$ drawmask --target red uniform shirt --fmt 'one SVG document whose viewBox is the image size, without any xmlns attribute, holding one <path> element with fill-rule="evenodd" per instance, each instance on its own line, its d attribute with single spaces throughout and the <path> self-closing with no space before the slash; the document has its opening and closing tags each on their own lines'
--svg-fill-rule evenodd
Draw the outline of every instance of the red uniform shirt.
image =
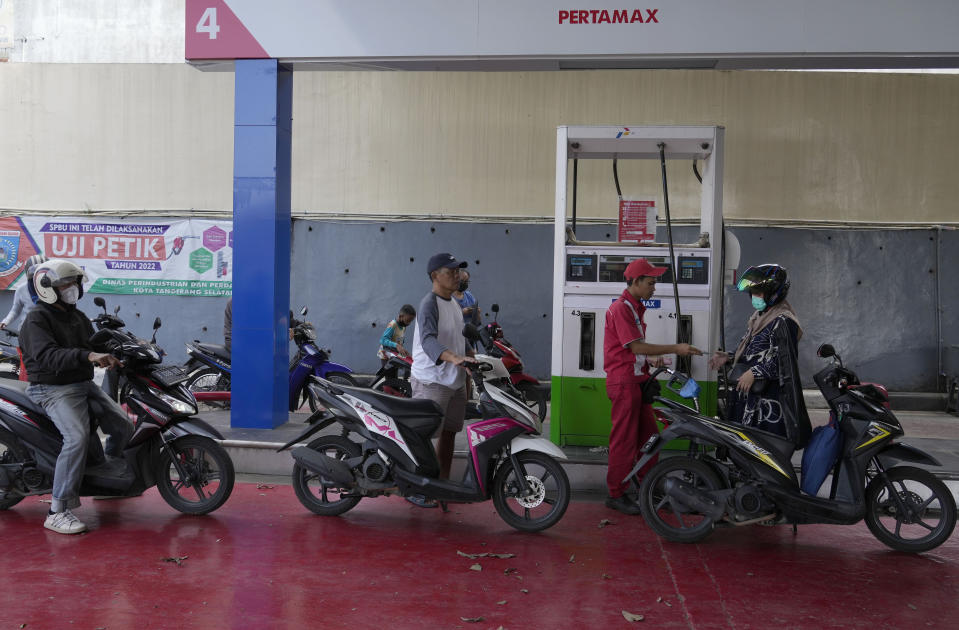
<svg viewBox="0 0 959 630">
<path fill-rule="evenodd" d="M 615 385 L 625 383 L 638 383 L 648 378 L 649 370 L 645 355 L 637 355 L 629 350 L 628 346 L 633 340 L 645 341 L 646 325 L 644 321 L 645 307 L 630 294 L 627 289 L 609 308 L 606 314 L 604 340 L 604 369 L 607 374 L 607 385 Z"/>
</svg>

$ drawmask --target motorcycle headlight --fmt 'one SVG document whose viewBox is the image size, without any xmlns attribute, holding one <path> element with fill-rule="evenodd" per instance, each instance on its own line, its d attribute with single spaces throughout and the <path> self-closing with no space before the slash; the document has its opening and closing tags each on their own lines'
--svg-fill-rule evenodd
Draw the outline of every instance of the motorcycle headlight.
<svg viewBox="0 0 959 630">
<path fill-rule="evenodd" d="M 154 391 L 153 393 L 161 400 L 178 413 L 193 415 L 198 412 L 196 406 L 193 404 L 179 399 L 160 391 Z"/>
</svg>

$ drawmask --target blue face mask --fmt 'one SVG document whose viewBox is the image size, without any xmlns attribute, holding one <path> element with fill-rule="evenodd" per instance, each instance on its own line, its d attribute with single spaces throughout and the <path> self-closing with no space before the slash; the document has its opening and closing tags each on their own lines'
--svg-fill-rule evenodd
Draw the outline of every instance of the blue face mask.
<svg viewBox="0 0 959 630">
<path fill-rule="evenodd" d="M 755 296 L 751 296 L 752 305 L 757 311 L 761 311 L 765 309 L 767 305 L 766 304 L 765 299 L 761 296 Z"/>
</svg>

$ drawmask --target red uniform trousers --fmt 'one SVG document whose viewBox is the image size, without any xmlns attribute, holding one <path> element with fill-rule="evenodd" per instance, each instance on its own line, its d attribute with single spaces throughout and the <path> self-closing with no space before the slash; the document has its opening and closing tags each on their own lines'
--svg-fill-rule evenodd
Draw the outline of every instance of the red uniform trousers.
<svg viewBox="0 0 959 630">
<path fill-rule="evenodd" d="M 654 411 L 651 404 L 643 404 L 640 383 L 624 383 L 613 385 L 607 384 L 607 393 L 612 403 L 612 426 L 610 437 L 607 482 L 610 497 L 615 498 L 624 495 L 630 484 L 623 481 L 639 458 L 641 446 L 647 441 L 650 436 L 658 432 Z M 657 460 L 655 456 L 637 475 L 637 482 Z"/>
</svg>

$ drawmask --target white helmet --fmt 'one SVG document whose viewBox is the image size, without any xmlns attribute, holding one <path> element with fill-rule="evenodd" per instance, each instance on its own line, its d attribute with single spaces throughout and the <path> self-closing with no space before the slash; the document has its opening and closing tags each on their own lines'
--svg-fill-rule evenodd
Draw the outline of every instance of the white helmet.
<svg viewBox="0 0 959 630">
<path fill-rule="evenodd" d="M 47 262 L 48 258 L 42 254 L 35 254 L 28 258 L 25 264 L 25 269 L 28 277 L 32 278 L 34 274 L 36 267 L 42 263 Z"/>
<path fill-rule="evenodd" d="M 79 283 L 81 297 L 83 292 L 82 282 L 87 279 L 83 269 L 69 260 L 53 258 L 35 267 L 33 280 L 38 299 L 49 304 L 55 303 L 59 298 L 59 288 L 66 287 L 73 283 Z"/>
</svg>

